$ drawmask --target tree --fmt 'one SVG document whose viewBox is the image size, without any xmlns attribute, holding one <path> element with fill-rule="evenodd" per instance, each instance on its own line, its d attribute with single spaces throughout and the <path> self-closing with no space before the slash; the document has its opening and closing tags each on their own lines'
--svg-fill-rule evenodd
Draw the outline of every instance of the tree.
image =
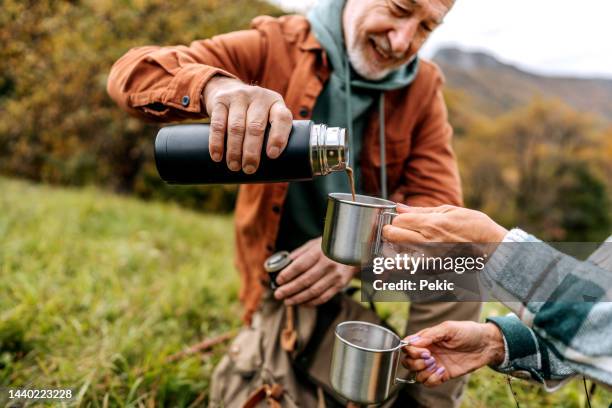
<svg viewBox="0 0 612 408">
<path fill-rule="evenodd" d="M 605 172 L 601 160 L 606 138 L 602 138 L 599 124 L 590 116 L 573 110 L 559 101 L 536 99 L 529 105 L 512 111 L 497 119 L 479 119 L 471 122 L 463 137 L 456 141 L 467 206 L 483 210 L 508 227 L 520 226 L 548 240 L 601 240 L 609 233 L 612 212 L 606 188 Z"/>
<path fill-rule="evenodd" d="M 262 14 L 278 15 L 280 11 L 262 0 L 235 0 L 230 3 L 213 0 L 188 0 L 177 2 L 162 0 L 121 1 L 117 0 L 43 1 L 3 0 L 0 16 L 0 65 L 0 172 L 45 182 L 78 185 L 94 183 L 112 188 L 118 191 L 134 192 L 144 197 L 180 198 L 185 203 L 201 207 L 230 210 L 235 189 L 220 186 L 191 188 L 170 187 L 160 182 L 153 163 L 152 144 L 157 127 L 134 119 L 119 110 L 106 94 L 105 83 L 111 64 L 130 48 L 141 45 L 186 43 L 220 33 L 245 28 L 254 16 Z"/>
<path fill-rule="evenodd" d="M 612 230 L 612 217 L 611 204 L 606 194 L 605 184 L 593 174 L 585 162 L 577 162 L 560 168 L 558 176 L 558 187 L 556 200 L 560 226 L 565 230 L 565 240 L 572 242 L 583 242 L 600 241 L 609 236 Z"/>
</svg>

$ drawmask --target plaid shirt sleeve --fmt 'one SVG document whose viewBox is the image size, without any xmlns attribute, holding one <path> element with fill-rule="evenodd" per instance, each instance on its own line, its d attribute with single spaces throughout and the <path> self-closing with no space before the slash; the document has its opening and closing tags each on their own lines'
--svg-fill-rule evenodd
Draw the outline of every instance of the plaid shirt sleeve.
<svg viewBox="0 0 612 408">
<path fill-rule="evenodd" d="M 495 297 L 505 299 L 504 303 L 516 314 L 507 316 L 487 319 L 499 327 L 504 337 L 506 353 L 505 360 L 496 370 L 522 378 L 541 382 L 549 389 L 555 389 L 573 375 L 582 374 L 607 384 L 612 384 L 612 303 L 609 298 L 612 285 L 612 244 L 604 244 L 586 261 L 579 261 L 560 252 L 518 229 L 508 232 L 505 241 L 515 245 L 500 245 L 487 264 L 482 274 L 482 281 Z"/>
<path fill-rule="evenodd" d="M 510 314 L 505 316 L 487 318 L 487 322 L 495 323 L 503 334 L 505 349 L 505 358 L 502 364 L 492 368 L 498 371 L 521 379 L 530 380 L 542 383 L 548 391 L 552 391 L 564 384 L 566 380 L 577 374 L 575 370 L 562 359 L 558 357 L 539 335 L 533 330 L 520 321 L 516 315 Z"/>
</svg>

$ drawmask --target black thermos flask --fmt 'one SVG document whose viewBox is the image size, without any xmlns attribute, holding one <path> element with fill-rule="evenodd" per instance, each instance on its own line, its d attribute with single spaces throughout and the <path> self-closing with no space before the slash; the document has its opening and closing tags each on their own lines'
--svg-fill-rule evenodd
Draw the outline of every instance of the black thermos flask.
<svg viewBox="0 0 612 408">
<path fill-rule="evenodd" d="M 345 170 L 348 162 L 348 139 L 345 129 L 337 127 L 329 127 L 306 120 L 295 120 L 293 124 L 287 146 L 278 158 L 270 160 L 265 153 L 270 126 L 266 130 L 263 143 L 261 160 L 257 171 L 250 175 L 240 171 L 233 172 L 228 168 L 224 157 L 221 162 L 214 162 L 210 156 L 208 139 L 210 128 L 209 124 L 186 124 L 167 126 L 159 130 L 155 142 L 155 158 L 157 169 L 162 179 L 171 184 L 257 183 L 305 180 L 332 172 Z"/>
</svg>

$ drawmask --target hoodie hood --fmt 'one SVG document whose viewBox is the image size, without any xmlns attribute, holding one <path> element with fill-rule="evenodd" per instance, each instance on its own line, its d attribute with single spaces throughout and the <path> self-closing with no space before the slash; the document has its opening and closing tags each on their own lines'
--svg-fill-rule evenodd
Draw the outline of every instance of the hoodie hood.
<svg viewBox="0 0 612 408">
<path fill-rule="evenodd" d="M 414 79 L 418 70 L 418 58 L 415 58 L 406 64 L 388 74 L 384 79 L 373 81 L 362 78 L 349 66 L 347 71 L 348 56 L 346 49 L 343 32 L 342 15 L 346 0 L 319 0 L 309 13 L 307 17 L 311 25 L 312 30 L 315 36 L 325 50 L 333 69 L 332 76 L 337 76 L 344 82 L 345 77 L 348 73 L 351 83 L 351 87 L 364 89 L 385 91 L 407 87 Z"/>
</svg>

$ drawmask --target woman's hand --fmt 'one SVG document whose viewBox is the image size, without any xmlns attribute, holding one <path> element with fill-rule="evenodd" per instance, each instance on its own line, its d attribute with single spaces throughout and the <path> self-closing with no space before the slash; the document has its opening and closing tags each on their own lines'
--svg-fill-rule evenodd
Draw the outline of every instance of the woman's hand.
<svg viewBox="0 0 612 408">
<path fill-rule="evenodd" d="M 498 365 L 503 362 L 505 354 L 503 337 L 497 326 L 491 323 L 479 323 L 468 321 L 446 321 L 436 326 L 422 330 L 406 339 L 411 344 L 403 349 L 407 353 L 401 363 L 411 371 L 417 373 L 416 380 L 427 386 L 437 386 L 450 379 L 464 375 L 486 365 Z"/>
<path fill-rule="evenodd" d="M 398 244 L 409 244 L 433 242 L 459 243 L 463 242 L 478 243 L 494 243 L 501 242 L 508 231 L 496 223 L 484 213 L 464 208 L 447 205 L 436 207 L 411 207 L 398 205 L 397 209 L 400 215 L 396 216 L 392 224 L 384 227 L 383 236 L 387 241 Z"/>
</svg>

